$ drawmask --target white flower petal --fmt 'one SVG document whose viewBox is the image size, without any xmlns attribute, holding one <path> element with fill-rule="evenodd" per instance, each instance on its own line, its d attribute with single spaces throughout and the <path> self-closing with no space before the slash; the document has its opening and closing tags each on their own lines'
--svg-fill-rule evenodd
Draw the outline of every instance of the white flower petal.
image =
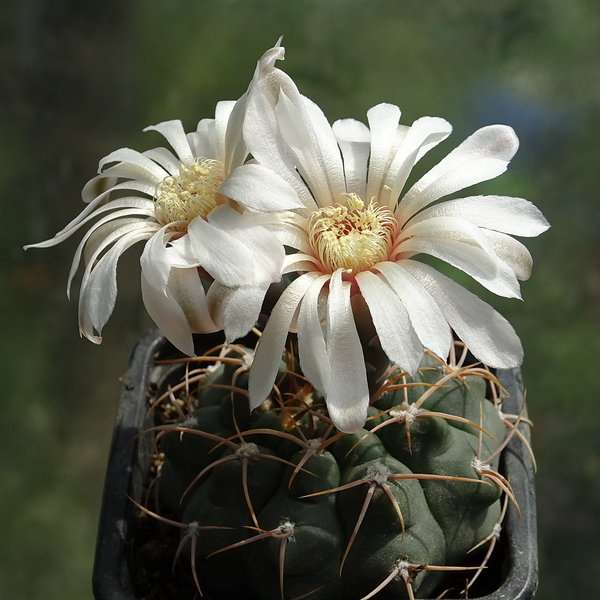
<svg viewBox="0 0 600 600">
<path fill-rule="evenodd" d="M 275 108 L 275 113 L 279 130 L 288 147 L 288 152 L 292 154 L 296 166 L 320 207 L 333 204 L 345 191 L 345 185 L 340 151 L 330 126 L 319 108 L 306 98 L 300 97 L 295 104 L 282 90 Z"/>
<path fill-rule="evenodd" d="M 351 144 L 356 143 L 364 144 L 365 142 L 370 144 L 371 138 L 371 133 L 369 128 L 363 123 L 354 119 L 341 119 L 334 122 L 332 126 L 332 129 L 337 140 L 338 144 L 345 143 Z M 365 179 L 366 177 L 366 170 L 365 172 Z"/>
<path fill-rule="evenodd" d="M 313 256 L 302 253 L 294 253 L 296 254 L 286 255 L 282 269 L 283 274 L 292 272 L 311 271 L 317 271 L 320 264 L 320 261 Z"/>
<path fill-rule="evenodd" d="M 117 177 L 108 177 L 106 173 L 110 171 L 115 167 L 111 167 L 102 174 L 94 177 L 87 182 L 82 190 L 81 196 L 83 201 L 87 204 L 96 202 L 100 202 L 108 196 L 112 192 L 118 190 L 125 190 L 138 191 L 151 197 L 152 198 L 156 191 L 156 185 L 147 181 L 129 180 L 116 183 Z M 89 209 L 88 205 L 79 216 Z"/>
<path fill-rule="evenodd" d="M 197 268 L 180 268 L 174 267 L 170 269 L 167 284 L 167 296 L 172 296 L 182 310 L 190 329 L 194 333 L 212 333 L 220 329 L 212 320 L 209 314 L 204 290 Z"/>
<path fill-rule="evenodd" d="M 533 266 L 533 260 L 530 253 L 522 243 L 507 235 L 496 231 L 482 229 L 482 233 L 488 237 L 497 256 L 511 268 L 518 280 L 525 281 L 530 277 Z"/>
<path fill-rule="evenodd" d="M 273 47 L 266 51 L 257 63 L 254 75 L 253 80 L 257 79 L 262 73 L 273 68 L 276 61 L 279 60 L 284 60 L 285 56 L 285 48 L 281 44 L 283 37 L 282 35 Z"/>
<path fill-rule="evenodd" d="M 371 134 L 371 148 L 368 171 L 367 194 L 367 199 L 374 197 L 378 198 L 382 196 L 384 182 L 390 165 L 397 149 L 408 129 L 405 125 L 400 128 L 399 121 L 401 113 L 399 108 L 393 104 L 382 103 L 371 108 L 367 113 Z"/>
<path fill-rule="evenodd" d="M 283 49 L 272 49 L 269 60 L 266 53 L 259 63 L 248 95 L 246 115 L 244 122 L 244 138 L 250 152 L 257 162 L 273 170 L 292 186 L 304 206 L 310 208 L 316 207 L 315 201 L 288 153 L 289 147 L 279 130 L 275 110 L 281 92 L 283 89 L 289 98 L 296 99 L 298 104 L 302 104 L 300 95 L 293 81 L 285 73 L 273 66 L 275 60 L 283 58 Z"/>
<path fill-rule="evenodd" d="M 225 137 L 224 154 L 222 161 L 225 166 L 225 172 L 228 173 L 234 168 L 243 164 L 248 154 L 248 151 L 243 136 L 243 125 L 247 104 L 247 92 L 233 105 L 227 124 L 227 128 Z"/>
<path fill-rule="evenodd" d="M 253 284 L 255 277 L 256 261 L 245 244 L 229 233 L 209 223 L 198 217 L 189 224 L 187 234 L 172 244 L 182 256 L 195 257 L 206 271 L 215 279 L 224 285 L 232 287 Z"/>
<path fill-rule="evenodd" d="M 550 226 L 544 216 L 538 208 L 530 202 L 522 198 L 486 195 L 449 200 L 427 208 L 411 219 L 411 224 L 439 216 L 461 217 L 478 226 L 508 234 L 526 237 L 534 237 L 546 231 Z"/>
<path fill-rule="evenodd" d="M 247 335 L 258 320 L 267 290 L 270 285 L 257 285 L 250 287 L 240 287 L 235 289 L 225 307 L 223 320 L 225 333 L 227 341 L 233 341 Z"/>
<path fill-rule="evenodd" d="M 279 224 L 272 224 L 274 225 L 265 224 L 265 228 L 272 232 L 282 244 L 298 250 L 304 253 L 311 253 L 312 251 L 308 239 L 308 235 L 306 229 L 299 226 L 294 222 L 290 222 L 285 219 Z"/>
<path fill-rule="evenodd" d="M 248 285 L 256 284 L 260 285 L 278 282 L 281 278 L 281 270 L 285 256 L 285 251 L 283 246 L 273 234 L 262 226 L 255 224 L 254 217 L 251 213 L 240 214 L 229 206 L 219 206 L 208 215 L 209 224 L 229 234 L 236 240 L 244 245 L 246 249 L 244 258 L 248 272 L 246 277 Z M 220 282 L 226 285 L 225 281 Z"/>
<path fill-rule="evenodd" d="M 146 279 L 148 263 L 142 265 L 142 293 L 145 306 L 149 314 L 163 333 L 175 346 L 188 355 L 194 355 L 192 333 L 211 333 L 220 329 L 212 320 L 209 315 L 203 287 L 198 272 L 197 268 L 173 268 L 167 262 L 159 265 L 152 264 L 153 269 L 163 268 L 164 273 L 157 277 L 156 272 L 152 274 L 153 278 L 165 281 L 164 288 L 158 288 Z"/>
<path fill-rule="evenodd" d="M 201 265 L 201 261 L 181 254 L 178 247 L 168 244 L 174 233 L 172 230 L 173 223 L 160 228 L 146 244 L 142 253 L 140 260 L 141 267 L 147 283 L 156 289 L 165 293 L 168 285 L 168 281 L 171 269 L 175 267 L 182 269 L 193 268 Z"/>
<path fill-rule="evenodd" d="M 154 227 L 154 223 L 150 222 L 143 218 L 136 216 L 128 216 L 128 211 L 119 211 L 121 216 L 117 213 L 109 215 L 103 219 L 103 224 L 97 223 L 87 232 L 79 244 L 73 259 L 72 268 L 68 278 L 68 288 L 83 254 L 83 259 L 86 264 L 90 262 L 91 258 L 96 252 L 100 246 L 105 244 L 107 237 L 114 234 L 118 229 L 122 234 L 135 229 Z M 121 234 L 117 234 L 112 238 L 115 239 Z"/>
<path fill-rule="evenodd" d="M 283 53 L 276 47 L 261 58 L 251 85 L 247 120 L 253 111 L 250 107 L 253 97 L 262 97 L 267 102 L 262 107 L 277 116 L 278 138 L 285 140 L 282 146 L 268 148 L 268 155 L 279 154 L 280 149 L 288 152 L 295 151 L 301 164 L 291 165 L 287 156 L 283 157 L 284 171 L 288 170 L 290 165 L 301 170 L 306 181 L 313 182 L 321 188 L 323 201 L 330 203 L 328 195 L 338 196 L 345 191 L 342 161 L 335 137 L 327 120 L 320 109 L 309 99 L 301 95 L 292 79 L 280 70 L 274 67 L 274 61 L 283 58 Z M 263 134 L 275 125 L 269 114 Z M 255 151 L 250 150 L 259 163 L 268 164 Z M 283 172 L 278 171 L 280 175 L 287 179 Z M 244 137 L 248 138 L 246 130 Z M 318 192 L 312 195 L 320 196 Z"/>
<path fill-rule="evenodd" d="M 85 253 L 85 267 L 82 279 L 81 288 L 83 289 L 87 284 L 87 280 L 95 267 L 100 256 L 104 252 L 112 245 L 119 242 L 121 238 L 128 237 L 137 233 L 143 233 L 146 239 L 151 238 L 156 231 L 156 226 L 152 223 L 148 223 L 135 219 L 119 219 L 115 228 L 108 228 L 100 238 L 95 240 L 90 251 Z M 73 260 L 67 283 L 67 295 L 70 296 L 70 286 L 75 273 L 78 267 L 81 255 L 81 251 L 85 243 L 85 239 L 79 246 Z"/>
<path fill-rule="evenodd" d="M 235 105 L 235 101 L 221 101 L 216 104 L 215 114 L 216 158 L 225 164 L 225 156 L 228 149 L 226 142 L 226 138 L 228 125 L 231 114 Z"/>
<path fill-rule="evenodd" d="M 354 319 L 350 298 L 351 283 L 342 281 L 342 269 L 334 272 L 330 281 L 328 303 L 327 334 L 327 350 L 330 360 L 331 372 L 329 389 L 327 390 L 326 401 L 329 414 L 336 427 L 347 434 L 358 431 L 365 424 L 369 400 L 369 393 L 363 352 Z"/>
<path fill-rule="evenodd" d="M 386 203 L 390 208 L 394 206 L 414 165 L 431 149 L 448 137 L 452 130 L 452 126 L 444 119 L 433 117 L 422 117 L 413 123 L 399 147 L 385 178 L 384 183 L 389 189 L 389 199 Z"/>
<path fill-rule="evenodd" d="M 442 260 L 466 273 L 482 285 L 497 295 L 509 298 L 520 298 L 518 282 L 512 270 L 506 265 L 502 266 L 480 247 L 459 241 L 430 238 L 413 238 L 402 247 L 409 252 L 428 254 Z"/>
<path fill-rule="evenodd" d="M 407 311 L 400 299 L 388 284 L 378 276 L 368 270 L 355 275 L 362 295 L 368 306 L 382 348 L 391 361 L 412 375 L 416 373 L 423 355 L 423 347 L 412 325 Z"/>
<path fill-rule="evenodd" d="M 344 169 L 339 146 L 331 126 L 321 109 L 311 100 L 305 96 L 301 96 L 303 102 L 303 106 L 310 121 L 311 131 L 314 136 L 316 145 L 315 150 L 318 154 L 327 179 L 327 186 L 328 194 L 336 198 L 346 192 Z"/>
<path fill-rule="evenodd" d="M 290 325 L 300 302 L 316 276 L 315 274 L 309 273 L 297 278 L 285 289 L 272 311 L 259 342 L 249 376 L 249 385 L 250 405 L 252 410 L 264 402 L 271 392 L 282 358 L 282 353 L 285 346 Z"/>
<path fill-rule="evenodd" d="M 249 106 L 244 125 L 244 136 L 249 149 L 254 157 L 263 165 L 271 169 L 285 180 L 294 190 L 304 207 L 312 208 L 316 206 L 314 199 L 288 156 L 283 139 L 276 132 L 275 116 L 266 112 L 272 109 L 261 96 L 255 96 Z M 268 122 L 270 129 L 266 128 Z"/>
<path fill-rule="evenodd" d="M 192 333 L 186 318 L 181 308 L 170 293 L 165 294 L 159 291 L 147 282 L 142 271 L 141 280 L 141 287 L 143 302 L 148 313 L 165 337 L 177 348 L 185 354 L 189 356 L 195 356 Z"/>
<path fill-rule="evenodd" d="M 107 221 L 124 217 L 138 217 L 138 220 L 147 220 L 154 215 L 154 207 L 153 202 L 143 198 L 129 197 L 111 201 L 99 207 L 96 205 L 90 205 L 93 210 L 88 210 L 89 206 L 75 219 L 62 230 L 57 233 L 53 238 L 38 243 L 26 245 L 24 249 L 33 248 L 47 248 L 58 244 L 68 238 L 82 226 L 102 214 L 109 211 L 115 210 L 116 212 L 106 216 L 94 224 L 93 229 L 97 228 Z"/>
<path fill-rule="evenodd" d="M 118 176 L 111 176 L 105 172 L 92 178 L 86 183 L 82 189 L 81 195 L 83 202 L 87 204 L 101 201 L 97 199 L 101 196 L 104 197 L 109 194 L 112 188 L 131 181 L 123 181 L 119 184 L 117 182 L 119 178 Z M 142 183 L 150 189 L 149 195 L 153 195 L 156 185 L 146 181 L 135 181 L 136 184 Z M 105 170 L 110 171 L 112 167 Z"/>
<path fill-rule="evenodd" d="M 511 127 L 499 125 L 480 128 L 449 154 L 423 177 L 413 185 L 400 202 L 397 213 L 401 226 L 412 216 L 429 204 L 444 196 L 480 182 L 493 178 L 504 172 L 518 148 L 518 139 Z"/>
<path fill-rule="evenodd" d="M 244 337 L 255 325 L 259 317 L 264 299 L 268 286 L 257 286 L 232 288 L 224 286 L 215 281 L 208 290 L 207 301 L 209 312 L 214 322 L 224 329 L 227 341 L 231 343 L 237 339 Z"/>
<path fill-rule="evenodd" d="M 390 262 L 381 262 L 373 267 L 381 272 L 400 299 L 407 311 L 413 327 L 423 345 L 443 359 L 447 358 L 452 342 L 452 336 L 450 328 L 440 309 L 427 290 L 420 284 L 418 280 L 399 264 Z"/>
<path fill-rule="evenodd" d="M 499 260 L 488 237 L 477 227 L 462 219 L 450 217 L 436 217 L 407 227 L 402 234 L 407 237 L 396 249 L 394 255 L 401 256 L 403 252 L 416 253 L 425 253 L 445 261 L 467 273 L 492 292 L 505 297 L 521 298 L 519 284 L 513 271 L 503 261 Z"/>
<path fill-rule="evenodd" d="M 157 184 L 170 174 L 162 168 L 162 167 L 141 153 L 128 148 L 121 148 L 111 153 L 99 161 L 99 173 L 106 175 L 128 177 L 134 179 L 139 179 Z M 104 169 L 105 165 L 117 162 L 122 163 L 105 170 Z"/>
<path fill-rule="evenodd" d="M 258 164 L 247 164 L 234 169 L 219 187 L 218 192 L 234 200 L 249 210 L 253 211 L 262 212 L 285 210 L 304 207 L 293 187 L 272 170 Z"/>
<path fill-rule="evenodd" d="M 429 292 L 439 306 L 450 325 L 475 356 L 485 364 L 493 368 L 513 368 L 522 364 L 523 352 L 520 341 L 510 323 L 490 306 L 464 288 L 427 265 L 413 261 L 400 261 L 401 266 L 414 275 Z"/>
<path fill-rule="evenodd" d="M 102 330 L 113 311 L 117 294 L 117 286 L 116 269 L 118 260 L 122 253 L 135 243 L 147 239 L 149 233 L 143 229 L 137 229 L 120 236 L 111 248 L 97 261 L 88 265 L 83 277 L 79 299 L 79 324 L 81 333 L 90 340 L 96 343 L 100 343 Z"/>
<path fill-rule="evenodd" d="M 300 305 L 297 322 L 299 360 L 303 373 L 317 390 L 325 396 L 330 383 L 330 368 L 326 345 L 319 315 L 319 298 L 323 285 L 332 277 L 328 274 L 317 277 L 305 294 Z"/>
<path fill-rule="evenodd" d="M 165 148 L 154 148 L 143 152 L 143 155 L 151 159 L 165 169 L 170 175 L 175 176 L 179 175 L 182 162 L 175 157 L 171 151 Z"/>
<path fill-rule="evenodd" d="M 346 182 L 346 192 L 351 193 L 356 193 L 362 198 L 366 197 L 367 166 L 369 161 L 371 133 L 368 127 L 362 123 L 353 119 L 343 119 L 333 123 L 332 128 L 342 152 Z"/>
<path fill-rule="evenodd" d="M 182 124 L 180 120 L 170 120 L 151 126 L 146 127 L 143 131 L 156 131 L 162 134 L 172 147 L 183 164 L 189 165 L 193 162 L 194 158 Z"/>
<path fill-rule="evenodd" d="M 188 140 L 194 156 L 205 158 L 217 158 L 215 119 L 203 119 L 198 123 L 196 132 L 192 132 L 187 135 Z"/>
</svg>

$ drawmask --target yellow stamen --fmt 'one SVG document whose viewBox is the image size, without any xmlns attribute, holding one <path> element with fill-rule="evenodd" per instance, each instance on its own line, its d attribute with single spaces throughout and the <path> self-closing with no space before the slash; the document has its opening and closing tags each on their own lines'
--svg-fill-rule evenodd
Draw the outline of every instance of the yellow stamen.
<svg viewBox="0 0 600 600">
<path fill-rule="evenodd" d="M 212 209 L 216 207 L 216 190 L 224 178 L 224 165 L 215 159 L 197 158 L 190 166 L 181 165 L 179 175 L 165 178 L 158 186 L 155 197 L 155 216 L 160 224 L 164 225 L 178 221 L 190 222 L 198 216 L 205 218 Z"/>
<path fill-rule="evenodd" d="M 377 263 L 388 259 L 397 227 L 397 222 L 393 214 L 387 207 L 379 206 L 374 198 L 365 209 L 364 203 L 356 193 L 343 195 L 346 203 L 320 209 L 312 213 L 309 218 L 308 227 L 310 245 L 327 271 L 332 272 L 340 268 L 350 270 L 355 273 L 367 270 Z"/>
</svg>

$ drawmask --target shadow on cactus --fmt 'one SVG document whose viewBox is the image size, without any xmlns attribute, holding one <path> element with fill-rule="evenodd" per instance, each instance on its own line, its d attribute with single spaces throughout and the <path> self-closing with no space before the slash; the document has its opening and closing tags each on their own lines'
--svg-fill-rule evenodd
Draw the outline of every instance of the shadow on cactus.
<svg viewBox="0 0 600 600">
<path fill-rule="evenodd" d="M 154 434 L 158 468 L 156 478 L 150 482 L 145 507 L 138 504 L 141 519 L 149 517 L 169 527 L 180 538 L 172 559 L 180 577 L 192 578 L 198 593 L 215 600 L 231 598 L 337 600 L 379 598 L 473 597 L 472 587 L 486 569 L 498 540 L 508 502 L 516 503 L 510 482 L 499 471 L 499 455 L 514 434 L 529 446 L 518 427 L 523 415 L 502 413 L 503 389 L 490 369 L 471 363 L 466 346 L 456 341 L 447 363 L 427 352 L 414 379 L 393 365 L 374 386 L 365 429 L 347 435 L 333 427 L 323 400 L 299 370 L 293 343 L 284 352 L 273 391 L 265 403 L 250 413 L 246 386 L 254 350 L 240 345 L 218 345 L 202 356 L 173 361 L 168 376 L 151 403 L 161 423 L 144 434 Z M 184 555 L 190 568 L 181 568 Z"/>
</svg>

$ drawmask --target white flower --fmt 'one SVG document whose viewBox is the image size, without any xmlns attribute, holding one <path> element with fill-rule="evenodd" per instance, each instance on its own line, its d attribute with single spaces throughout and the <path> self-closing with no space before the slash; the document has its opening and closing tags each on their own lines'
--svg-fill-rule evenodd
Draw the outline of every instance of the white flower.
<svg viewBox="0 0 600 600">
<path fill-rule="evenodd" d="M 141 280 L 144 303 L 150 315 L 168 339 L 187 354 L 193 354 L 192 333 L 214 332 L 224 327 L 229 338 L 244 335 L 254 324 L 261 305 L 248 302 L 280 279 L 284 250 L 275 237 L 260 225 L 257 214 L 241 214 L 241 208 L 219 192 L 219 187 L 230 171 L 244 162 L 248 152 L 241 136 L 247 98 L 245 93 L 237 102 L 227 101 L 217 103 L 215 118 L 200 121 L 196 131 L 186 135 L 180 120 L 167 121 L 146 129 L 160 132 L 174 149 L 156 148 L 141 153 L 128 148 L 117 149 L 99 162 L 99 174 L 84 186 L 82 197 L 88 205 L 79 215 L 52 239 L 28 247 L 48 247 L 58 244 L 83 226 L 93 223 L 77 248 L 68 279 L 68 291 L 82 257 L 85 265 L 79 300 L 79 324 L 81 333 L 96 343 L 101 343 L 101 330 L 112 313 L 117 295 L 116 268 L 120 254 L 137 242 L 146 241 L 141 260 Z M 256 73 L 274 62 L 273 48 L 260 59 Z M 202 279 L 219 288 L 205 294 Z M 222 314 L 224 307 L 228 308 L 227 316 Z"/>
<path fill-rule="evenodd" d="M 423 117 L 408 127 L 399 124 L 400 109 L 383 103 L 367 111 L 369 126 L 353 120 L 338 121 L 331 127 L 317 105 L 300 94 L 291 78 L 270 64 L 259 76 L 250 92 L 244 135 L 248 148 L 259 164 L 237 168 L 221 189 L 250 210 L 270 213 L 274 230 L 283 244 L 298 251 L 286 257 L 284 272 L 299 274 L 280 297 L 263 332 L 250 376 L 251 405 L 258 406 L 270 392 L 288 331 L 297 331 L 301 369 L 326 399 L 330 415 L 340 431 L 355 432 L 365 421 L 369 397 L 363 350 L 357 328 L 359 309 L 365 302 L 380 344 L 391 361 L 414 374 L 422 357 L 424 346 L 445 359 L 451 344 L 451 327 L 478 358 L 492 367 L 507 368 L 521 364 L 522 346 L 511 325 L 487 304 L 433 268 L 413 258 L 418 254 L 430 254 L 464 271 L 488 289 L 504 297 L 520 297 L 518 280 L 528 279 L 532 264 L 528 250 L 509 235 L 536 236 L 549 226 L 540 211 L 524 199 L 499 196 L 473 196 L 434 204 L 439 198 L 504 173 L 519 144 L 512 128 L 498 125 L 480 128 L 401 196 L 412 166 L 428 151 L 449 135 L 452 127 L 442 118 Z M 275 212 L 265 207 L 278 200 L 300 200 L 303 209 Z"/>
</svg>

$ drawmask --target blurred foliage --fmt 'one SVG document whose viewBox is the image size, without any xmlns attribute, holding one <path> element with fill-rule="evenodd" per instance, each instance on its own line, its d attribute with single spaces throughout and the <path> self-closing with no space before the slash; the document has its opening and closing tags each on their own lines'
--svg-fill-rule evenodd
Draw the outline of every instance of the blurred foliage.
<svg viewBox="0 0 600 600">
<path fill-rule="evenodd" d="M 526 196 L 541 208 L 554 227 L 538 239 L 525 240 L 536 261 L 533 278 L 522 285 L 525 303 L 496 298 L 467 284 L 509 318 L 522 338 L 526 352 L 524 373 L 539 465 L 540 600 L 598 597 L 600 588 L 600 445 L 596 374 L 600 341 L 600 149 L 596 137 L 600 124 L 600 4 L 594 0 L 428 0 L 86 0 L 7 0 L 0 14 L 0 213 L 4 227 L 0 242 L 0 363 L 5 384 L 0 410 L 0 597 L 18 600 L 91 598 L 90 577 L 103 473 L 122 372 L 134 341 L 150 325 L 140 304 L 136 250 L 122 260 L 119 299 L 100 348 L 76 337 L 76 302 L 65 302 L 64 285 L 76 239 L 50 250 L 22 252 L 22 244 L 50 237 L 79 211 L 79 191 L 103 155 L 123 145 L 145 150 L 159 139 L 154 133 L 141 134 L 143 126 L 178 117 L 189 130 L 202 118 L 213 116 L 217 100 L 238 98 L 246 89 L 258 57 L 283 34 L 288 55 L 282 66 L 332 120 L 347 116 L 362 119 L 370 106 L 385 101 L 400 105 L 405 124 L 425 114 L 446 117 L 456 132 L 418 166 L 421 174 L 477 127 L 499 121 L 515 127 L 522 147 L 506 176 L 478 187 L 476 192 Z"/>
</svg>

